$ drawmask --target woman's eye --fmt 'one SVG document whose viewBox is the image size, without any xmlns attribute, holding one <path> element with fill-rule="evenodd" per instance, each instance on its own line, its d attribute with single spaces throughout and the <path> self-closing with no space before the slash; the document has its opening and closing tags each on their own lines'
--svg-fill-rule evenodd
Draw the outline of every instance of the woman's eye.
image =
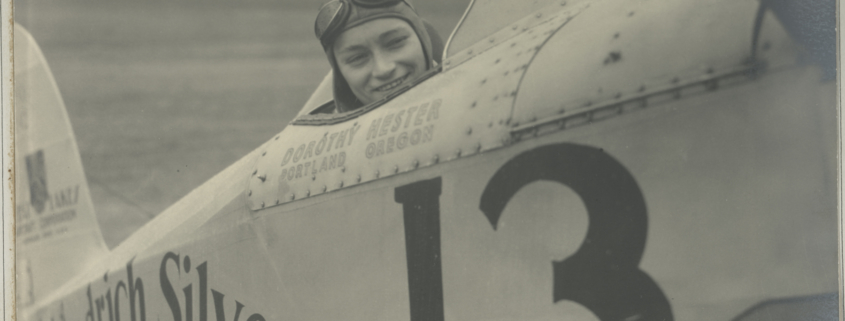
<svg viewBox="0 0 845 321">
<path fill-rule="evenodd" d="M 346 63 L 351 65 L 355 65 L 363 63 L 366 59 L 366 55 L 364 54 L 358 54 L 349 57 L 346 59 Z"/>
<path fill-rule="evenodd" d="M 401 36 L 403 37 L 398 37 L 390 39 L 386 44 L 389 48 L 395 48 L 400 46 L 403 45 L 408 36 Z"/>
</svg>

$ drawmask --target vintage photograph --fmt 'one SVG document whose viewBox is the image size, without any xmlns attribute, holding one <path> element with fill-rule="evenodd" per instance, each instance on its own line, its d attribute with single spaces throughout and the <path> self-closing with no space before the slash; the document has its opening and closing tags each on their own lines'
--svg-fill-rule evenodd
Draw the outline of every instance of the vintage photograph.
<svg viewBox="0 0 845 321">
<path fill-rule="evenodd" d="M 836 2 L 832 0 L 625 0 L 303 0 L 193 1 L 15 0 L 14 5 L 14 149 L 16 314 L 23 321 L 497 320 L 839 320 L 839 193 Z"/>
</svg>

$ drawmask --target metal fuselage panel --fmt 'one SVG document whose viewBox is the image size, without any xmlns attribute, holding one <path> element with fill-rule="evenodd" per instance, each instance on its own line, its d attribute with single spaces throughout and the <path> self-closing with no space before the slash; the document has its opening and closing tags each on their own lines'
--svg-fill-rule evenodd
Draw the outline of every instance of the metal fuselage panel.
<svg viewBox="0 0 845 321">
<path fill-rule="evenodd" d="M 242 303 L 240 317 L 254 320 L 295 318 L 408 319 L 411 307 L 409 277 L 430 276 L 430 270 L 409 269 L 408 260 L 420 251 L 408 244 L 408 228 L 427 231 L 438 228 L 444 314 L 447 319 L 510 319 L 539 317 L 561 313 L 584 313 L 582 302 L 564 299 L 553 305 L 556 280 L 553 263 L 583 256 L 587 244 L 604 243 L 612 261 L 647 274 L 669 301 L 676 319 L 730 319 L 761 300 L 836 291 L 835 195 L 830 128 L 826 115 L 835 112 L 818 99 L 834 92 L 817 86 L 819 74 L 810 67 L 770 74 L 750 83 L 628 114 L 591 125 L 527 139 L 501 149 L 440 164 L 256 212 L 247 211 L 242 198 L 235 198 L 206 223 L 183 224 L 185 242 L 156 242 L 150 253 L 105 272 L 53 303 L 40 315 L 80 319 L 91 313 L 98 320 L 132 320 L 130 306 L 135 303 L 135 318 L 172 319 L 207 318 L 217 318 L 218 308 L 228 321 Z M 588 204 L 594 199 L 606 200 L 605 189 L 623 203 L 643 199 L 645 213 L 621 212 L 600 218 Z M 500 216 L 492 215 L 484 195 L 507 189 L 495 175 L 514 175 L 504 182 L 528 182 L 511 196 L 505 191 Z M 612 186 L 583 186 L 584 182 L 615 182 L 596 178 L 613 171 L 628 173 L 636 184 L 620 191 Z M 431 207 L 435 199 L 439 223 L 413 221 L 414 209 L 403 206 L 410 201 Z M 589 235 L 598 220 L 611 227 Z M 558 171 L 572 176 L 564 183 L 551 175 Z M 617 291 L 607 284 L 593 287 L 597 291 Z M 423 201 L 403 198 L 408 192 Z M 562 162 L 543 165 L 551 157 Z M 551 173 L 535 173 L 539 165 Z"/>
</svg>

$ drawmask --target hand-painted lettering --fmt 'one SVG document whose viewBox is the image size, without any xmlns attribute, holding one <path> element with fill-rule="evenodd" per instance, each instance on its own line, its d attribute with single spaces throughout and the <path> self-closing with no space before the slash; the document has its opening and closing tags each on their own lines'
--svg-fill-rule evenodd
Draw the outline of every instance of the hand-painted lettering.
<svg viewBox="0 0 845 321">
<path fill-rule="evenodd" d="M 386 152 L 387 153 L 393 152 L 393 147 L 395 143 L 395 137 L 392 136 L 387 139 Z"/>
<path fill-rule="evenodd" d="M 367 134 L 367 140 L 369 140 L 377 137 L 378 135 L 378 131 L 380 127 L 381 122 L 381 118 L 378 118 L 373 120 Z"/>
<path fill-rule="evenodd" d="M 284 156 L 282 161 L 281 166 L 285 166 L 291 159 L 293 155 L 294 151 L 294 149 L 293 148 L 289 148 L 286 152 Z"/>
<path fill-rule="evenodd" d="M 340 132 L 336 143 L 335 149 L 338 149 L 343 147 L 345 142 L 346 142 L 346 136 L 348 132 L 348 130 L 344 130 Z"/>
<path fill-rule="evenodd" d="M 404 110 L 400 110 L 394 118 L 394 125 L 391 129 L 391 132 L 395 132 L 400 128 L 402 121 L 402 117 L 406 111 Z"/>
<path fill-rule="evenodd" d="M 329 137 L 329 142 L 328 142 L 326 151 L 328 152 L 329 151 L 332 149 L 332 144 L 334 141 L 334 140 L 338 135 L 338 133 L 332 133 Z"/>
<path fill-rule="evenodd" d="M 306 146 L 307 145 L 303 144 L 301 146 L 297 148 L 294 154 L 293 158 L 293 162 L 296 163 L 299 161 L 304 153 Z"/>
<path fill-rule="evenodd" d="M 418 106 L 414 106 L 408 109 L 408 117 L 405 123 L 404 128 L 408 128 L 411 121 L 412 121 L 414 113 L 418 108 Z"/>
<path fill-rule="evenodd" d="M 424 120 L 429 103 L 423 103 L 425 104 L 421 105 L 413 125 L 417 126 L 422 124 Z"/>
<path fill-rule="evenodd" d="M 368 159 L 406 148 L 406 147 L 428 142 L 433 140 L 434 128 L 434 124 L 428 124 L 420 128 L 413 127 L 421 126 L 426 123 L 436 121 L 439 117 L 439 109 L 441 105 L 441 99 L 435 99 L 434 101 L 424 103 L 418 106 L 413 106 L 384 116 L 373 120 L 368 132 L 367 140 L 375 140 L 368 143 L 364 150 L 365 155 Z M 405 131 L 400 131 L 401 128 L 408 129 Z M 404 128 L 402 124 L 404 118 Z"/>
<path fill-rule="evenodd" d="M 310 158 L 313 154 L 313 149 L 315 145 L 316 141 L 311 141 L 306 149 L 302 159 L 306 159 Z"/>
<path fill-rule="evenodd" d="M 183 256 L 169 251 L 162 257 L 159 267 L 159 279 L 163 297 L 168 305 L 174 321 L 193 321 L 194 315 L 198 314 L 198 321 L 208 321 L 208 291 L 212 292 L 217 320 L 225 320 L 223 294 L 217 290 L 208 288 L 208 262 L 203 262 L 192 269 L 191 258 L 187 255 Z M 112 288 L 108 285 L 109 279 L 109 273 L 104 274 L 103 281 L 106 285 L 105 293 L 95 296 L 89 283 L 85 293 L 88 305 L 84 321 L 121 321 L 122 317 L 121 308 L 126 308 L 122 303 L 129 303 L 129 311 L 130 321 L 146 321 L 146 312 L 144 291 L 142 278 L 133 274 L 132 259 L 126 265 L 126 279 L 117 282 L 112 295 Z M 236 300 L 236 313 L 233 321 L 237 321 L 244 305 Z M 254 313 L 247 320 L 260 321 L 265 320 L 262 314 Z M 181 285 L 181 298 L 175 289 L 176 285 Z M 64 303 L 60 303 L 60 309 L 63 321 Z M 194 287 L 193 281 L 198 281 L 198 287 Z M 175 264 L 175 275 L 173 268 L 167 269 Z M 196 300 L 198 304 L 198 309 L 194 304 Z M 196 275 L 195 279 L 191 280 L 192 275 Z"/>
<path fill-rule="evenodd" d="M 308 162 L 310 163 L 304 163 L 303 170 L 303 175 L 307 176 L 309 173 L 309 169 L 312 163 Z"/>
<path fill-rule="evenodd" d="M 407 132 L 402 132 L 402 133 L 398 135 L 397 141 L 396 143 L 397 149 L 401 150 L 405 148 L 407 146 L 408 140 L 408 136 Z"/>
<path fill-rule="evenodd" d="M 314 152 L 316 156 L 318 156 L 322 153 L 324 148 L 325 148 L 328 138 L 327 132 L 319 141 L 316 146 Z"/>
<path fill-rule="evenodd" d="M 387 135 L 390 124 L 391 124 L 394 116 L 392 113 L 385 116 L 382 122 L 381 130 L 379 132 L 379 136 Z"/>
<path fill-rule="evenodd" d="M 419 129 L 415 129 L 412 133 L 410 137 L 410 141 L 411 145 L 416 145 L 419 143 L 421 135 L 421 130 Z"/>
<path fill-rule="evenodd" d="M 88 310 L 85 317 L 85 321 L 102 321 L 102 312 L 108 308 L 108 321 L 120 321 L 120 294 L 122 289 L 124 295 L 127 294 L 126 283 L 122 280 L 116 284 L 114 299 L 112 301 L 111 288 L 108 286 L 106 292 L 96 298 L 92 297 L 91 285 L 89 283 L 86 293 L 88 300 Z M 146 321 L 145 306 L 145 300 L 143 288 L 143 283 L 140 277 L 133 279 L 132 260 L 126 265 L 127 279 L 129 286 L 128 297 L 130 320 L 136 321 L 136 316 L 140 315 L 140 321 Z M 105 274 L 103 279 L 104 283 L 108 284 L 108 274 Z M 94 316 L 95 310 L 97 315 L 96 320 Z"/>
<path fill-rule="evenodd" d="M 353 141 L 355 135 L 360 128 L 356 122 L 349 130 L 349 141 L 347 145 L 351 145 Z"/>
<path fill-rule="evenodd" d="M 441 104 L 441 99 L 436 99 L 432 104 L 426 119 L 428 121 L 430 121 L 438 119 L 439 115 L 439 108 Z"/>
</svg>

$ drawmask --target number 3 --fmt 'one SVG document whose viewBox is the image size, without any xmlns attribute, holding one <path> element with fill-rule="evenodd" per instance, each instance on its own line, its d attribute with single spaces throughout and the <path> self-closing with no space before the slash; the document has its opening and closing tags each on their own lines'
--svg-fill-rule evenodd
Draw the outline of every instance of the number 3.
<svg viewBox="0 0 845 321">
<path fill-rule="evenodd" d="M 588 214 L 589 224 L 585 240 L 575 254 L 561 261 L 553 261 L 553 301 L 570 300 L 581 304 L 590 310 L 601 320 L 672 320 L 672 313 L 666 297 L 654 281 L 638 267 L 645 247 L 647 228 L 647 213 L 643 196 L 633 177 L 621 164 L 600 149 L 578 145 L 564 143 L 540 147 L 521 154 L 509 161 L 497 171 L 488 183 L 481 197 L 480 208 L 495 229 L 504 208 L 517 191 L 527 184 L 540 180 L 554 181 L 570 187 L 583 201 Z"/>
</svg>

